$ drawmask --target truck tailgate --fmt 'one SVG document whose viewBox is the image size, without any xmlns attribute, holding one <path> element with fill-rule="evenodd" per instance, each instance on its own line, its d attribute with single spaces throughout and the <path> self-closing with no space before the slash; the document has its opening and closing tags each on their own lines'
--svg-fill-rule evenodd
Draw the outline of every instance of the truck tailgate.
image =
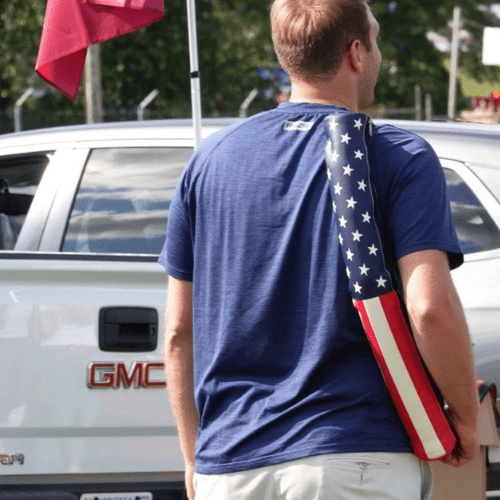
<svg viewBox="0 0 500 500">
<path fill-rule="evenodd" d="M 181 471 L 183 467 L 174 420 L 169 407 L 163 372 L 164 309 L 166 298 L 166 278 L 163 268 L 153 261 L 115 260 L 92 256 L 24 254 L 12 259 L 12 253 L 9 259 L 0 259 L 0 350 L 7 379 L 0 384 L 0 451 L 8 465 L 2 468 L 2 474 L 37 474 Z M 100 310 L 106 307 L 113 311 L 125 308 L 148 308 L 158 312 L 157 347 L 151 351 L 106 352 L 99 348 Z"/>
</svg>

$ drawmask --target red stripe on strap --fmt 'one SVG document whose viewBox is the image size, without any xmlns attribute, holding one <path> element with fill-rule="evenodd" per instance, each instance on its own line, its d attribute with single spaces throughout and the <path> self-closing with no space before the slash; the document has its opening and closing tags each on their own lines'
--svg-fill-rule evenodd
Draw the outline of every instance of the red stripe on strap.
<svg viewBox="0 0 500 500">
<path fill-rule="evenodd" d="M 378 300 L 381 306 L 402 360 L 417 394 L 427 414 L 431 424 L 446 453 L 450 452 L 455 445 L 456 440 L 436 394 L 429 380 L 429 375 L 425 369 L 402 311 L 398 296 L 394 290 L 388 293 L 370 300 Z M 354 301 L 355 306 L 359 313 L 368 339 L 381 370 L 390 394 L 403 424 L 412 442 L 414 452 L 418 457 L 426 460 L 440 458 L 435 456 L 428 457 L 424 444 L 413 424 L 410 416 L 411 408 L 406 408 L 394 381 L 398 374 L 391 372 L 373 329 L 378 327 L 371 323 L 363 301 Z"/>
<path fill-rule="evenodd" d="M 452 432 L 452 442 L 446 443 L 450 430 L 449 423 L 444 413 L 440 399 L 430 382 L 428 373 L 425 369 L 411 332 L 408 326 L 406 319 L 403 314 L 398 295 L 394 291 L 379 297 L 387 319 L 402 357 L 412 380 L 429 417 L 445 449 L 451 445 L 450 452 L 455 444 L 455 438 Z"/>
<path fill-rule="evenodd" d="M 411 441 L 415 455 L 422 459 L 426 459 L 426 454 L 423 445 L 400 396 L 391 374 L 374 333 L 364 305 L 363 301 L 354 301 L 354 304 L 360 316 L 366 334 L 378 364 L 380 368 L 385 382 L 392 400 L 395 406 L 402 423 Z"/>
</svg>

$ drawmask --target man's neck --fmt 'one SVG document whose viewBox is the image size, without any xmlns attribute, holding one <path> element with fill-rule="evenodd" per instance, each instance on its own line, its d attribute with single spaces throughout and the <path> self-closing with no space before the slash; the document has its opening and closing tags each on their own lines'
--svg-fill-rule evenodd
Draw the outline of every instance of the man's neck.
<svg viewBox="0 0 500 500">
<path fill-rule="evenodd" d="M 321 99 L 310 98 L 304 97 L 296 97 L 292 95 L 291 96 L 288 102 L 297 103 L 320 104 L 324 105 L 340 107 L 351 111 L 350 107 L 344 103 L 339 100 Z"/>
<path fill-rule="evenodd" d="M 292 79 L 292 89 L 290 97 L 290 102 L 303 102 L 330 105 L 342 107 L 354 112 L 358 111 L 358 104 L 355 92 L 353 88 L 353 82 L 347 81 L 341 81 L 340 76 L 329 82 L 308 82 Z"/>
</svg>

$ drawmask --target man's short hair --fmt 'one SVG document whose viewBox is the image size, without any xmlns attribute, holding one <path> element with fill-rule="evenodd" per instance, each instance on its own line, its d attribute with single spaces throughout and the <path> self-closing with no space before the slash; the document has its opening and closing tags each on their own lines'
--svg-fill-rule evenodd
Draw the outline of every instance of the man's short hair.
<svg viewBox="0 0 500 500">
<path fill-rule="evenodd" d="M 360 40 L 367 50 L 371 51 L 370 28 L 366 0 L 274 0 L 271 9 L 271 21 L 274 47 L 281 65 L 290 75 L 305 80 L 326 81 L 332 78 L 338 70 L 349 46 L 354 40 Z"/>
</svg>

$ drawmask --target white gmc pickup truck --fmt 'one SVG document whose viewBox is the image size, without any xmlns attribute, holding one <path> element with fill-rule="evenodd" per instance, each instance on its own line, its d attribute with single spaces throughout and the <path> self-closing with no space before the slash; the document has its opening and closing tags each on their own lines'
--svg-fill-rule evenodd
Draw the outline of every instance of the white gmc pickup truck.
<svg viewBox="0 0 500 500">
<path fill-rule="evenodd" d="M 102 500 L 180 500 L 183 496 L 183 467 L 174 420 L 169 407 L 163 369 L 164 312 L 166 297 L 166 273 L 156 261 L 164 241 L 170 200 L 182 170 L 193 151 L 193 134 L 188 122 L 171 122 L 104 125 L 45 130 L 0 136 L 0 499 L 27 498 Z M 204 136 L 223 126 L 224 122 L 204 126 Z"/>
<path fill-rule="evenodd" d="M 0 500 L 181 500 L 183 496 L 183 467 L 174 420 L 169 406 L 163 371 L 164 310 L 166 299 L 166 274 L 156 260 L 164 241 L 170 201 L 180 175 L 193 149 L 193 133 L 190 121 L 158 121 L 67 127 L 0 136 Z M 452 273 L 464 305 L 473 338 L 479 377 L 500 387 L 500 163 L 500 126 L 475 128 L 464 125 L 409 122 L 397 123 L 426 137 L 437 150 L 446 174 L 457 231 L 466 256 L 466 264 Z M 235 120 L 206 120 L 203 127 L 203 137 Z M 500 494 L 500 475 L 498 466 L 488 486 Z"/>
</svg>

